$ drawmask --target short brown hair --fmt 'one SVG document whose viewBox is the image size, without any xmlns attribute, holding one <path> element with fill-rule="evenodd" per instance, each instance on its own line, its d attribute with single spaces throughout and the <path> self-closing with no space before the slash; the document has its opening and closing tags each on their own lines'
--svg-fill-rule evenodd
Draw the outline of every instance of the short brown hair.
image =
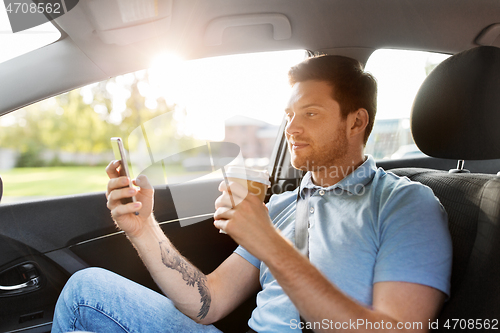
<svg viewBox="0 0 500 333">
<path fill-rule="evenodd" d="M 288 72 L 289 81 L 292 86 L 296 83 L 310 80 L 323 81 L 329 83 L 333 89 L 333 98 L 339 103 L 342 115 L 345 119 L 348 114 L 362 108 L 367 110 L 369 117 L 368 125 L 365 130 L 364 143 L 366 144 L 368 137 L 372 130 L 376 113 L 377 93 L 377 84 L 375 78 L 369 73 L 365 72 L 360 62 L 354 59 L 342 56 L 332 55 L 321 55 L 323 56 L 312 57 L 292 67 Z"/>
</svg>

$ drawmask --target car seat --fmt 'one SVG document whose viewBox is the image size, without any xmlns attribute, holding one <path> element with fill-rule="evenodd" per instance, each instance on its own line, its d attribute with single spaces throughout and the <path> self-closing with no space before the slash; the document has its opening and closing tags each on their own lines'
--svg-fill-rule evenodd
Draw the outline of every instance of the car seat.
<svg viewBox="0 0 500 333">
<path fill-rule="evenodd" d="M 430 187 L 446 209 L 449 219 L 449 227 L 453 244 L 453 264 L 451 282 L 451 296 L 444 306 L 439 318 L 439 330 L 449 331 L 444 325 L 448 322 L 452 328 L 455 323 L 452 319 L 462 320 L 458 324 L 465 324 L 464 320 L 488 319 L 491 326 L 491 320 L 500 320 L 500 175 L 469 173 L 464 167 L 464 160 L 500 159 L 500 48 L 488 46 L 482 46 L 459 53 L 445 60 L 431 72 L 416 95 L 411 114 L 411 129 L 415 142 L 421 151 L 433 157 L 459 160 L 457 168 L 447 171 L 416 168 L 404 168 L 389 170 L 396 174 L 424 184 Z"/>
</svg>

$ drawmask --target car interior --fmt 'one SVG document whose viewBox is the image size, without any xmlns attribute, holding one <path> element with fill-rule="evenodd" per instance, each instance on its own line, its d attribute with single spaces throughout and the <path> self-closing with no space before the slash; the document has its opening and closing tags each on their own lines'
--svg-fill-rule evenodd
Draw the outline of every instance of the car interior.
<svg viewBox="0 0 500 333">
<path fill-rule="evenodd" d="M 472 326 L 477 330 L 497 329 L 500 316 L 500 268 L 497 264 L 500 253 L 500 135 L 500 4 L 489 0 L 457 0 L 452 3 L 440 0 L 405 1 L 387 0 L 370 1 L 346 0 L 333 1 L 195 0 L 81 0 L 63 15 L 51 21 L 61 36 L 50 44 L 0 63 L 0 119 L 20 111 L 27 106 L 87 85 L 148 68 L 153 58 L 161 52 L 174 52 L 189 60 L 250 53 L 304 49 L 309 55 L 332 54 L 354 57 L 364 65 L 377 49 L 413 50 L 443 53 L 451 56 L 435 67 L 423 82 L 413 102 L 410 119 L 412 138 L 424 157 L 376 160 L 378 166 L 430 187 L 447 211 L 453 243 L 453 265 L 450 296 L 439 316 L 440 324 L 458 318 L 458 326 L 440 327 L 436 330 L 465 329 L 469 319 L 488 321 L 489 326 Z M 116 228 L 106 205 L 105 190 L 23 202 L 6 202 L 8 183 L 5 177 L 0 179 L 0 228 L 0 332 L 49 332 L 58 295 L 71 274 L 86 267 L 103 267 L 160 292 L 125 235 Z M 238 245 L 213 226 L 214 201 L 219 195 L 217 188 L 223 178 L 213 178 L 155 187 L 155 215 L 163 230 L 179 251 L 204 273 L 211 273 Z M 301 174 L 291 167 L 282 121 L 269 158 L 270 188 L 266 198 L 298 186 Z M 252 311 L 257 304 L 252 296 L 229 315 L 214 325 L 224 332 L 245 332 Z M 179 205 L 185 205 L 191 216 L 178 216 Z M 194 206 L 190 200 L 195 193 L 200 196 Z"/>
</svg>

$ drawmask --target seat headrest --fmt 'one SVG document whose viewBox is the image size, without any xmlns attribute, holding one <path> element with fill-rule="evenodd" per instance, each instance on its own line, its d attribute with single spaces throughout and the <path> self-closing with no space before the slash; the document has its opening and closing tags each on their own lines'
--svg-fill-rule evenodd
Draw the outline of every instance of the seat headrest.
<svg viewBox="0 0 500 333">
<path fill-rule="evenodd" d="M 488 46 L 482 46 L 456 54 L 439 64 L 428 76 L 423 83 L 415 98 L 411 114 L 411 129 L 414 140 L 419 149 L 426 154 L 434 157 L 461 160 L 479 160 L 500 158 L 500 48 Z"/>
</svg>

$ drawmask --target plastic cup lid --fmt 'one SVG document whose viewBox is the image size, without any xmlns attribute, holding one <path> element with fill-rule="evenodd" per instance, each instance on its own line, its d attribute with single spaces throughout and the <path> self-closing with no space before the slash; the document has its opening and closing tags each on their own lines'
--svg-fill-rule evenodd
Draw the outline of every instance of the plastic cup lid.
<svg viewBox="0 0 500 333">
<path fill-rule="evenodd" d="M 226 176 L 229 178 L 235 178 L 244 179 L 261 183 L 270 186 L 269 175 L 268 170 L 259 170 L 251 169 L 239 166 L 229 166 L 226 170 Z"/>
</svg>

